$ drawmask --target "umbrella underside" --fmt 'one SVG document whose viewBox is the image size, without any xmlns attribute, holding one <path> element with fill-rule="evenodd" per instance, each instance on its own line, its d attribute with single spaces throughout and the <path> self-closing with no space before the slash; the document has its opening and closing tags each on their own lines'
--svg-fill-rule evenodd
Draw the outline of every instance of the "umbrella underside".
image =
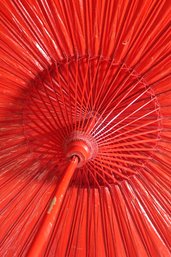
<svg viewBox="0 0 171 257">
<path fill-rule="evenodd" d="M 67 171 L 70 159 L 76 158 L 75 170 L 68 183 L 67 191 L 62 194 L 61 205 L 46 243 L 41 250 L 43 256 L 78 257 L 150 257 L 169 257 L 171 240 L 170 210 L 171 128 L 171 106 L 170 63 L 170 33 L 169 29 L 170 5 L 168 0 L 102 1 L 68 1 L 0 0 L 0 207 L 0 256 L 6 257 L 19 256 L 26 256 L 43 222 L 45 215 L 56 203 L 55 193 Z"/>
</svg>

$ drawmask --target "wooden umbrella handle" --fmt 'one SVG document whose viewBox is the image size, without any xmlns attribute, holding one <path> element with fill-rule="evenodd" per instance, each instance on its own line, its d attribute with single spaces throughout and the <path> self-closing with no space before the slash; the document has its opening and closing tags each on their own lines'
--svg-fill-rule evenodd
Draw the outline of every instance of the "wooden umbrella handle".
<svg viewBox="0 0 171 257">
<path fill-rule="evenodd" d="M 64 197 L 70 182 L 75 170 L 77 167 L 79 161 L 78 157 L 74 156 L 71 160 L 60 183 L 57 187 L 56 190 L 55 195 L 52 200 L 48 210 L 43 220 L 42 225 L 39 229 L 36 235 L 27 255 L 27 257 L 37 257 L 41 256 L 42 252 L 42 250 L 47 243 L 50 235 L 53 229 L 62 204 L 63 200 Z"/>
</svg>

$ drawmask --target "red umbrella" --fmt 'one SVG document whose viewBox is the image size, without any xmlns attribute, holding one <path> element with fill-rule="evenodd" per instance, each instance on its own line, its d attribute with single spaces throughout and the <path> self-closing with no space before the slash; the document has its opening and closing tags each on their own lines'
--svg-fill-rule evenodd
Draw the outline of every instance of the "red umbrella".
<svg viewBox="0 0 171 257">
<path fill-rule="evenodd" d="M 170 119 L 171 115 L 170 56 L 170 32 L 169 28 L 170 16 L 170 4 L 168 0 L 104 1 L 72 1 L 42 0 L 38 1 L 28 0 L 2 0 L 0 8 L 0 152 L 0 256 L 34 256 L 87 257 L 170 256 L 170 213 L 171 123 Z"/>
</svg>

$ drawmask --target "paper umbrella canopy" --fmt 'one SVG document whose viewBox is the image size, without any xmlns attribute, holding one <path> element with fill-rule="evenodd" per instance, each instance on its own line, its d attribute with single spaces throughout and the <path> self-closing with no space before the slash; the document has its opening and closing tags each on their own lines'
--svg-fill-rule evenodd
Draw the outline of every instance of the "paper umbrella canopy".
<svg viewBox="0 0 171 257">
<path fill-rule="evenodd" d="M 0 0 L 0 257 L 24 256 L 35 257 L 42 256 L 59 257 L 171 257 L 170 247 L 171 237 L 170 213 L 171 189 L 170 177 L 171 169 L 171 71 L 170 44 L 171 34 L 169 28 L 171 13 L 171 5 L 169 0 L 35 0 Z"/>
</svg>

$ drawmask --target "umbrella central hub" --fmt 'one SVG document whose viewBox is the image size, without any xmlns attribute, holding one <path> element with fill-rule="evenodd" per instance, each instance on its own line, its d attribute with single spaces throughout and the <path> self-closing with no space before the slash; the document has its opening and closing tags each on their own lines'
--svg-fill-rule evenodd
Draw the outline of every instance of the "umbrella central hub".
<svg viewBox="0 0 171 257">
<path fill-rule="evenodd" d="M 85 163 L 95 157 L 97 153 L 97 145 L 95 141 L 92 137 L 88 135 L 82 134 L 81 133 L 76 131 L 76 132 L 73 133 L 69 139 L 66 145 L 66 151 L 65 149 L 67 159 L 71 159 L 73 156 L 77 156 L 79 160 L 79 162 L 78 167 L 82 167 Z"/>
</svg>

